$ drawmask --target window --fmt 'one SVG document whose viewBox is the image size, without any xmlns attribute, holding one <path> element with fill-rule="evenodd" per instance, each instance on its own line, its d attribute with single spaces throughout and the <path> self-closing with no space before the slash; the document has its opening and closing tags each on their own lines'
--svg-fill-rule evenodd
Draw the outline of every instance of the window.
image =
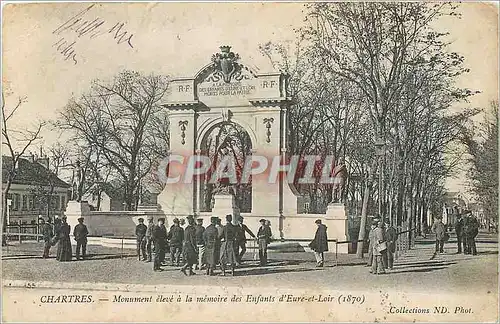
<svg viewBox="0 0 500 324">
<path fill-rule="evenodd" d="M 22 210 L 27 210 L 28 208 L 28 196 L 26 195 L 22 195 Z"/>
<path fill-rule="evenodd" d="M 17 194 L 13 194 L 12 209 L 12 210 L 16 211 L 19 210 L 20 204 L 20 195 L 16 193 Z"/>
<path fill-rule="evenodd" d="M 304 208 L 306 213 L 308 213 L 310 205 L 310 203 L 306 202 L 308 203 L 304 203 Z"/>
<path fill-rule="evenodd" d="M 60 210 L 60 197 L 58 196 L 53 197 L 55 198 L 55 210 Z"/>
<path fill-rule="evenodd" d="M 61 196 L 61 210 L 64 210 L 66 206 L 66 201 L 65 197 L 66 198 L 65 196 Z"/>
<path fill-rule="evenodd" d="M 29 195 L 28 198 L 28 210 L 34 210 L 34 197 L 33 195 Z"/>
</svg>

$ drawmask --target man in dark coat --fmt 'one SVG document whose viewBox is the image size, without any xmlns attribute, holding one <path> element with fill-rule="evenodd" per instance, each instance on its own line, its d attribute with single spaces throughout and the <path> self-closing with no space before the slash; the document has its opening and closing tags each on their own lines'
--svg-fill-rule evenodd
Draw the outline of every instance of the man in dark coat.
<svg viewBox="0 0 500 324">
<path fill-rule="evenodd" d="M 49 257 L 50 249 L 51 245 L 52 247 L 52 243 L 51 241 L 54 235 L 52 225 L 50 222 L 50 218 L 49 218 L 47 223 L 42 219 L 40 219 L 41 231 L 44 242 L 44 247 L 43 258 L 47 258 Z"/>
<path fill-rule="evenodd" d="M 141 260 L 141 250 L 142 252 L 142 260 L 145 261 L 147 260 L 146 251 L 146 237 L 147 227 L 144 223 L 144 219 L 143 218 L 139 218 L 138 220 L 139 224 L 137 225 L 135 230 L 136 240 L 136 248 L 138 259 Z"/>
<path fill-rule="evenodd" d="M 152 254 L 153 234 L 153 230 L 155 226 L 153 217 L 149 215 L 148 220 L 148 224 L 146 232 L 146 244 L 147 258 L 147 262 L 151 262 L 152 260 Z"/>
<path fill-rule="evenodd" d="M 202 217 L 197 219 L 197 224 L 195 227 L 196 233 L 195 231 L 197 249 L 198 251 L 198 262 L 194 269 L 198 269 L 197 268 L 201 269 L 204 267 L 205 261 L 205 256 L 204 258 L 205 250 L 205 244 L 203 236 L 205 229 L 203 226 L 203 221 Z"/>
<path fill-rule="evenodd" d="M 239 254 L 237 250 L 237 258 L 238 264 L 241 264 L 244 253 L 245 255 L 246 249 L 246 244 L 247 240 L 246 237 L 246 233 L 248 233 L 252 238 L 256 239 L 256 237 L 253 233 L 243 222 L 243 217 L 240 216 L 238 219 L 239 220 L 237 237 L 237 244 L 239 251 L 240 249 Z"/>
<path fill-rule="evenodd" d="M 466 247 L 465 238 L 463 234 L 464 224 L 464 220 L 461 214 L 459 214 L 457 219 L 455 223 L 455 232 L 457 237 L 457 241 L 458 249 L 457 254 L 461 254 L 462 252 L 462 247 L 463 245 L 463 250 L 465 253 Z"/>
<path fill-rule="evenodd" d="M 387 262 L 386 262 L 388 270 L 389 269 L 393 269 L 394 259 L 394 254 L 396 250 L 396 244 L 397 238 L 398 238 L 396 229 L 391 225 L 393 224 L 388 224 L 386 229 L 385 232 L 385 237 L 387 244 L 387 251 L 385 255 L 387 258 Z"/>
<path fill-rule="evenodd" d="M 479 224 L 478 220 L 474 217 L 470 211 L 467 211 L 467 213 L 464 224 L 464 229 L 467 241 L 467 254 L 477 255 L 477 250 L 476 248 L 475 239 L 478 234 L 479 228 Z"/>
<path fill-rule="evenodd" d="M 214 271 L 219 260 L 220 248 L 220 237 L 216 226 L 218 218 L 216 217 L 211 217 L 211 224 L 204 230 L 203 237 L 205 245 L 205 259 L 207 267 L 207 275 L 214 275 Z"/>
<path fill-rule="evenodd" d="M 184 231 L 180 224 L 179 219 L 175 218 L 173 221 L 174 224 L 171 227 L 167 237 L 170 243 L 170 247 L 171 265 L 175 265 L 179 266 L 180 260 L 180 256 L 182 249 L 184 238 Z"/>
<path fill-rule="evenodd" d="M 308 246 L 315 252 L 316 261 L 317 263 L 317 267 L 323 267 L 324 263 L 324 252 L 328 251 L 328 246 L 327 229 L 326 224 L 325 226 L 319 218 L 314 223 L 317 224 L 317 228 L 314 239 Z"/>
<path fill-rule="evenodd" d="M 228 263 L 231 267 L 231 275 L 234 276 L 235 266 L 237 262 L 237 258 L 236 254 L 237 248 L 237 234 L 238 230 L 237 226 L 232 224 L 232 215 L 228 214 L 226 217 L 227 224 L 223 228 L 222 242 L 221 249 L 221 254 L 220 263 L 223 275 L 225 275 L 225 270 Z"/>
<path fill-rule="evenodd" d="M 154 244 L 154 256 L 153 271 L 161 271 L 161 260 L 165 252 L 165 246 L 167 238 L 165 231 L 162 229 L 162 225 L 164 225 L 164 218 L 158 218 L 158 225 L 154 226 L 152 236 Z"/>
<path fill-rule="evenodd" d="M 184 230 L 183 253 L 184 266 L 179 270 L 184 274 L 189 276 L 194 274 L 192 267 L 197 261 L 197 252 L 196 231 L 194 217 L 191 215 L 187 216 L 188 224 Z M 187 274 L 186 270 L 190 270 Z"/>
<path fill-rule="evenodd" d="M 257 234 L 259 250 L 259 255 L 260 265 L 263 266 L 267 264 L 267 247 L 270 241 L 272 236 L 270 227 L 266 225 L 266 220 L 262 218 L 259 222 L 261 223 L 261 226 L 260 226 Z"/>
<path fill-rule="evenodd" d="M 74 229 L 73 234 L 74 238 L 77 243 L 76 250 L 76 260 L 80 260 L 80 248 L 82 251 L 82 256 L 81 260 L 85 259 L 86 255 L 86 250 L 88 231 L 87 227 L 83 223 L 84 219 L 85 218 L 82 217 L 78 218 L 78 220 L 79 224 L 76 225 Z"/>
</svg>

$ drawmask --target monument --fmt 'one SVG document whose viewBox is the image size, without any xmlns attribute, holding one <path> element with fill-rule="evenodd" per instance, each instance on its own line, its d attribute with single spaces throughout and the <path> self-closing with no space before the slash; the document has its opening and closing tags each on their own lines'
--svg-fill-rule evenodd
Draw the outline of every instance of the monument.
<svg viewBox="0 0 500 324">
<path fill-rule="evenodd" d="M 193 174 L 193 166 L 188 163 L 189 158 L 218 153 L 219 148 L 225 145 L 208 146 L 206 141 L 211 135 L 214 141 L 225 141 L 222 137 L 212 136 L 214 129 L 226 126 L 236 131 L 238 135 L 245 133 L 250 143 L 247 147 L 234 149 L 229 142 L 230 153 L 236 156 L 246 154 L 257 157 L 266 157 L 269 167 L 275 162 L 286 161 L 286 120 L 291 101 L 287 93 L 288 76 L 280 72 L 273 71 L 265 73 L 243 62 L 238 54 L 232 51 L 230 46 L 221 46 L 220 51 L 212 55 L 211 62 L 202 68 L 193 76 L 173 79 L 170 85 L 171 91 L 163 105 L 169 111 L 170 131 L 170 159 L 164 172 L 170 177 L 182 175 L 189 168 L 194 179 L 182 179 L 176 182 L 168 183 L 158 197 L 158 201 L 166 215 L 169 224 L 174 217 L 185 217 L 190 214 L 205 218 L 205 222 L 209 224 L 209 217 L 214 215 L 223 219 L 226 213 L 237 213 L 234 193 L 214 192 L 214 188 L 206 185 L 199 175 Z M 272 180 L 269 172 L 251 175 L 251 184 L 245 190 L 251 190 L 251 202 L 248 210 L 242 213 L 249 227 L 258 228 L 260 219 L 264 218 L 270 220 L 274 238 L 304 238 L 315 234 L 303 226 L 315 225 L 312 218 L 320 215 L 297 215 L 297 192 L 285 177 L 277 176 Z M 210 163 L 219 163 L 217 159 L 210 159 Z M 324 214 L 320 216 L 327 220 L 328 216 Z"/>
</svg>

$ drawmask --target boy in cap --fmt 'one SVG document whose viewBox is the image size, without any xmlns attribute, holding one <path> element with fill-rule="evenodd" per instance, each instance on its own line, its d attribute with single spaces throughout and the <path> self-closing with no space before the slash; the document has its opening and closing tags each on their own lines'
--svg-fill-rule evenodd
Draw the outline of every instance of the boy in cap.
<svg viewBox="0 0 500 324">
<path fill-rule="evenodd" d="M 136 238 L 136 242 L 137 246 L 136 247 L 138 259 L 141 260 L 141 250 L 142 252 L 142 260 L 145 261 L 147 260 L 146 253 L 146 237 L 147 227 L 144 223 L 144 219 L 143 218 L 139 218 L 138 220 L 139 224 L 137 225 L 135 230 Z"/>
<path fill-rule="evenodd" d="M 88 231 L 87 227 L 83 223 L 84 219 L 85 218 L 82 217 L 78 218 L 78 220 L 79 224 L 76 225 L 73 232 L 73 235 L 77 243 L 76 250 L 76 260 L 80 260 L 80 248 L 82 251 L 82 261 L 86 256 L 86 250 Z"/>
</svg>

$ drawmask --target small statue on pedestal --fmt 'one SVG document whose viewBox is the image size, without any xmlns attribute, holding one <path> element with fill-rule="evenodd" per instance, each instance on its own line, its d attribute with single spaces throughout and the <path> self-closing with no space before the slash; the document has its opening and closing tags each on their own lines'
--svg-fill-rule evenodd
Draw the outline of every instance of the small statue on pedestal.
<svg viewBox="0 0 500 324">
<path fill-rule="evenodd" d="M 340 158 L 338 162 L 333 171 L 333 177 L 336 179 L 332 187 L 332 197 L 330 203 L 342 203 L 345 183 L 347 176 L 347 170 L 343 158 Z"/>
</svg>

